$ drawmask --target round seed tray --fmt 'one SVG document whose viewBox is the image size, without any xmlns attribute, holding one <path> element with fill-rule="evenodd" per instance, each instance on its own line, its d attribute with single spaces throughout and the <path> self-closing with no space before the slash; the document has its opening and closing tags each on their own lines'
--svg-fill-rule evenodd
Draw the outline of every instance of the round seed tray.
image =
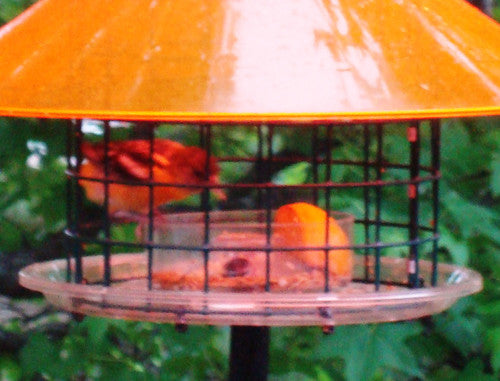
<svg viewBox="0 0 500 381">
<path fill-rule="evenodd" d="M 90 256 L 82 259 L 84 277 L 89 284 L 79 284 L 67 282 L 67 260 L 59 260 L 33 264 L 23 269 L 19 275 L 21 285 L 43 293 L 49 302 L 63 309 L 84 314 L 126 319 L 184 324 L 236 325 L 276 326 L 335 325 L 406 320 L 438 313 L 448 308 L 459 298 L 479 291 L 482 287 L 482 278 L 478 273 L 469 269 L 447 264 L 440 264 L 437 286 L 412 289 L 402 286 L 407 278 L 407 259 L 384 257 L 380 259 L 383 270 L 382 279 L 391 279 L 382 283 L 379 290 L 375 291 L 374 282 L 361 279 L 361 274 L 365 273 L 364 258 L 359 256 L 355 258 L 353 281 L 345 285 L 334 288 L 328 292 L 286 291 L 267 292 L 263 290 L 241 291 L 199 291 L 147 289 L 147 254 L 114 254 L 111 259 L 112 285 L 108 287 L 99 284 L 104 270 L 103 256 Z M 420 261 L 420 275 L 425 279 L 431 279 L 432 264 L 427 261 Z"/>
</svg>

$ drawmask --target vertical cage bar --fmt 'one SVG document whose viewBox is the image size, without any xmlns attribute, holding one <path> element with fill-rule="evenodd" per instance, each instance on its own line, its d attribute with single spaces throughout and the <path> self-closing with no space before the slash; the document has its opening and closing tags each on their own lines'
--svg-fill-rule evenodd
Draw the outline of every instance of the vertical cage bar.
<svg viewBox="0 0 500 381">
<path fill-rule="evenodd" d="M 265 290 L 270 292 L 270 258 L 271 252 L 270 248 L 271 242 L 271 235 L 272 213 L 272 190 L 268 185 L 265 190 L 266 190 L 265 202 L 266 214 L 266 273 Z M 266 176 L 268 183 L 271 181 L 273 166 L 273 142 L 274 126 L 268 126 L 267 143 L 267 161 Z"/>
<path fill-rule="evenodd" d="M 210 187 L 206 187 L 202 189 L 201 200 L 201 206 L 204 218 L 204 247 L 208 246 L 210 239 Z M 208 125 L 203 125 L 202 132 L 203 138 L 203 148 L 206 152 L 206 158 L 204 171 L 205 173 L 205 180 L 207 184 L 210 178 L 211 141 L 211 133 L 212 125 L 206 124 Z M 204 291 L 209 292 L 209 264 L 210 250 L 206 247 L 203 251 L 204 265 Z"/>
<path fill-rule="evenodd" d="M 411 182 L 408 188 L 409 210 L 409 238 L 411 242 L 419 238 L 419 187 L 420 149 L 420 122 L 414 121 L 407 131 L 408 136 L 407 137 L 410 144 L 410 176 Z M 408 281 L 411 288 L 419 287 L 419 246 L 416 244 L 412 244 L 409 249 L 410 251 L 408 265 Z"/>
<path fill-rule="evenodd" d="M 263 182 L 262 174 L 263 172 L 263 148 L 264 142 L 263 129 L 263 125 L 258 125 L 257 128 L 258 145 L 257 150 L 256 173 L 256 180 L 259 184 Z M 257 209 L 259 210 L 263 208 L 263 193 L 261 188 L 257 188 Z"/>
<path fill-rule="evenodd" d="M 74 203 L 73 197 L 76 185 L 74 179 L 70 175 L 66 175 L 66 223 L 69 230 L 74 231 L 73 209 Z M 72 159 L 74 150 L 74 143 L 73 139 L 74 135 L 73 130 L 73 121 L 69 120 L 67 124 L 66 133 L 66 155 L 67 171 L 73 172 L 74 168 Z M 75 252 L 75 243 L 72 238 L 66 237 L 65 242 L 65 248 L 67 252 L 66 275 L 66 281 L 70 282 L 72 277 L 71 262 L 71 257 Z"/>
<path fill-rule="evenodd" d="M 366 184 L 370 179 L 370 166 L 369 162 L 370 158 L 370 152 L 369 152 L 371 141 L 370 126 L 367 124 L 363 124 L 363 142 L 364 140 L 363 149 L 363 158 L 364 162 L 363 167 L 363 180 Z M 363 187 L 364 209 L 364 239 L 365 245 L 370 245 L 370 188 L 366 186 Z M 367 281 L 369 278 L 369 256 L 370 252 L 369 248 L 364 248 L 364 260 L 365 280 Z"/>
<path fill-rule="evenodd" d="M 205 130 L 206 126 L 203 124 L 198 125 L 199 147 L 204 148 L 206 145 L 206 137 Z"/>
<path fill-rule="evenodd" d="M 109 241 L 111 237 L 110 219 L 109 216 L 110 183 L 108 182 L 110 175 L 109 150 L 110 150 L 110 136 L 111 134 L 109 121 L 104 121 L 104 177 L 103 181 L 104 189 L 103 223 L 104 234 L 106 241 L 103 245 L 104 265 L 104 285 L 109 286 L 111 282 L 110 246 Z"/>
<path fill-rule="evenodd" d="M 381 214 L 382 192 L 382 186 L 378 184 L 375 188 L 375 238 L 377 245 L 375 252 L 375 289 L 378 291 L 380 287 L 380 265 L 381 249 L 379 245 L 381 237 Z M 382 181 L 383 167 L 383 133 L 384 128 L 383 124 L 376 124 L 377 146 L 376 163 L 377 179 L 378 183 Z"/>
<path fill-rule="evenodd" d="M 74 127 L 74 132 L 76 147 L 75 153 L 76 159 L 75 171 L 79 176 L 81 172 L 82 156 L 82 142 L 83 138 L 82 133 L 82 120 L 79 119 L 75 121 Z M 82 191 L 78 184 L 75 184 L 75 192 L 74 231 L 78 237 L 80 233 L 80 222 L 83 199 Z M 77 239 L 74 244 L 75 266 L 75 282 L 82 283 L 83 279 L 82 254 L 83 249 L 80 239 Z"/>
<path fill-rule="evenodd" d="M 153 250 L 152 244 L 154 240 L 154 216 L 155 212 L 154 201 L 154 190 L 155 186 L 153 185 L 154 179 L 154 163 L 155 141 L 155 124 L 151 124 L 147 126 L 147 130 L 149 143 L 149 153 L 148 168 L 149 172 L 148 179 L 149 203 L 148 208 L 148 245 L 147 249 L 148 257 L 148 290 L 152 290 L 153 255 L 154 251 Z"/>
<path fill-rule="evenodd" d="M 329 267 L 329 259 L 331 254 L 328 248 L 330 245 L 330 241 L 329 232 L 330 228 L 329 224 L 330 220 L 331 198 L 331 189 L 329 186 L 331 184 L 332 150 L 332 136 L 333 128 L 332 124 L 327 126 L 326 149 L 326 165 L 325 182 L 327 186 L 324 190 L 325 192 L 325 209 L 326 213 L 325 230 L 325 246 L 328 246 L 325 250 L 324 279 L 324 292 L 328 292 L 330 290 L 329 279 L 330 270 Z"/>
<path fill-rule="evenodd" d="M 432 192 L 433 216 L 433 232 L 436 237 L 439 233 L 439 219 L 440 215 L 439 194 L 439 188 L 440 168 L 441 162 L 440 158 L 441 136 L 441 127 L 439 118 L 431 121 L 431 151 L 432 169 L 433 173 L 437 178 L 433 181 Z M 438 240 L 434 240 L 432 250 L 432 271 L 431 282 L 432 286 L 437 286 L 438 264 L 437 260 L 438 248 Z"/>
<path fill-rule="evenodd" d="M 318 137 L 318 131 L 319 127 L 313 126 L 311 130 L 311 159 L 312 171 L 313 183 L 316 184 L 318 183 L 318 154 L 319 150 Z M 314 205 L 318 205 L 318 189 L 313 187 L 313 201 Z"/>
</svg>

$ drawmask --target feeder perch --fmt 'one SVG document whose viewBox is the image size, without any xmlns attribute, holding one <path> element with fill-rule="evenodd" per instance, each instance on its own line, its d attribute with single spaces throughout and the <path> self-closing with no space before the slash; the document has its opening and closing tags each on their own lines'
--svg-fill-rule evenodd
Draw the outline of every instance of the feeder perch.
<svg viewBox="0 0 500 381">
<path fill-rule="evenodd" d="M 500 115 L 500 26 L 462 0 L 287 1 L 239 0 L 144 1 L 41 0 L 0 30 L 0 116 L 68 119 L 67 135 L 68 221 L 66 232 L 69 258 L 31 265 L 20 272 L 20 284 L 43 293 L 55 305 L 77 313 L 178 324 L 232 325 L 231 380 L 253 373 L 256 379 L 266 378 L 270 326 L 319 325 L 327 330 L 336 325 L 413 319 L 441 312 L 461 297 L 481 290 L 482 278 L 472 270 L 437 262 L 439 230 L 440 118 Z M 277 169 L 304 162 L 311 167 L 311 179 L 302 184 L 280 184 L 271 177 Z M 99 236 L 91 236 L 82 220 L 85 197 L 104 204 Z M 408 148 L 407 161 L 389 162 L 385 137 L 389 129 L 402 131 Z M 255 149 L 249 154 L 221 154 L 220 144 L 231 146 L 224 137 L 236 132 L 245 133 Z M 350 160 L 336 158 L 336 139 L 340 134 L 355 137 L 360 143 L 359 156 Z M 185 135 L 196 136 L 198 149 L 159 139 L 165 124 L 184 129 Z M 301 155 L 287 156 L 276 150 L 278 136 L 299 135 L 304 145 Z M 407 220 L 395 221 L 383 212 L 395 193 L 407 201 Z M 363 201 L 353 215 L 336 210 L 336 195 L 345 192 Z M 230 182 L 219 176 L 217 169 L 237 165 L 253 168 L 249 176 Z M 112 227 L 125 221 L 137 224 L 134 240 L 118 240 L 112 236 Z M 167 213 L 158 213 L 158 204 L 190 195 L 195 202 L 181 210 L 170 206 Z M 115 126 L 130 125 L 130 140 L 115 142 Z M 346 167 L 354 173 L 352 181 L 336 181 L 331 175 Z M 86 255 L 89 247 L 99 247 L 100 255 Z M 160 150 L 170 144 L 167 155 Z"/>
</svg>

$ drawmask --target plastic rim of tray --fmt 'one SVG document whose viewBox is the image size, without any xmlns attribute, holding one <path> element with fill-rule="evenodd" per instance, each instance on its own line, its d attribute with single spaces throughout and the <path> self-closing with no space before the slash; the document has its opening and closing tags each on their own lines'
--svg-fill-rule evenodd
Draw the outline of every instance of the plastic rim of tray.
<svg viewBox="0 0 500 381">
<path fill-rule="evenodd" d="M 183 324 L 242 325 L 282 326 L 291 325 L 335 325 L 406 320 L 438 313 L 448 308 L 459 298 L 479 291 L 482 287 L 482 278 L 476 271 L 448 264 L 439 264 L 438 286 L 413 289 L 402 287 L 386 286 L 375 292 L 373 284 L 353 283 L 354 289 L 337 292 L 220 292 L 147 290 L 145 279 L 137 279 L 144 276 L 148 256 L 144 254 L 119 254 L 112 257 L 112 272 L 114 279 L 121 279 L 110 287 L 71 283 L 66 282 L 67 260 L 58 260 L 32 264 L 19 272 L 20 285 L 43 293 L 49 302 L 63 309 L 84 314 L 126 319 Z M 102 270 L 103 256 L 83 257 L 84 273 L 97 276 Z M 406 272 L 406 259 L 382 257 L 381 264 L 391 271 Z M 427 261 L 420 261 L 421 275 L 429 277 L 432 265 Z M 362 257 L 357 257 L 355 267 L 363 265 Z"/>
</svg>

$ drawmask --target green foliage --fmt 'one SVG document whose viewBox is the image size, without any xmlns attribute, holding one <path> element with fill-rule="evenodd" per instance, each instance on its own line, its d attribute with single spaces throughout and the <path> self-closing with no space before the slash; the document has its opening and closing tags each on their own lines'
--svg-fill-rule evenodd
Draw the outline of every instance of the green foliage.
<svg viewBox="0 0 500 381">
<path fill-rule="evenodd" d="M 162 380 L 223 379 L 226 372 L 227 345 L 228 329 L 208 327 L 190 327 L 186 333 L 179 333 L 170 325 L 163 325 L 87 317 L 80 324 L 74 323 L 69 334 L 62 341 L 54 341 L 41 334 L 32 335 L 20 354 L 20 362 L 23 376 L 27 378 L 38 376 L 48 380 L 75 380 L 84 375 L 92 380 L 142 380 L 149 379 Z M 6 360 L 5 367 L 14 367 L 15 362 Z"/>
<path fill-rule="evenodd" d="M 500 148 L 499 119 L 486 119 L 444 122 L 442 164 L 444 177 L 441 183 L 441 222 L 440 259 L 474 267 L 484 276 L 484 291 L 480 294 L 460 301 L 448 311 L 432 318 L 432 326 L 420 322 L 337 327 L 334 334 L 325 337 L 319 328 L 272 328 L 270 380 L 397 380 L 419 379 L 440 380 L 493 379 L 500 377 L 500 282 L 500 214 L 498 187 L 498 159 Z M 20 353 L 1 357 L 0 374 L 11 380 L 37 378 L 50 380 L 69 379 L 109 380 L 113 379 L 136 380 L 150 379 L 167 380 L 223 380 L 227 372 L 229 328 L 190 327 L 186 334 L 177 333 L 172 325 L 147 324 L 87 317 L 81 324 L 73 323 L 68 335 L 59 341 L 40 334 L 32 335 Z M 59 123 L 30 120 L 1 120 L 0 134 L 12 141 L 0 154 L 0 222 L 2 250 L 18 246 L 27 241 L 32 245 L 42 244 L 46 235 L 61 228 L 64 212 L 59 201 L 64 196 L 63 153 L 64 145 Z M 248 157 L 257 155 L 257 143 L 251 127 L 232 129 L 220 127 L 213 151 L 216 156 Z M 358 159 L 362 154 L 362 140 L 358 129 L 343 130 L 335 138 L 334 159 Z M 271 181 L 282 184 L 298 184 L 312 180 L 312 165 L 307 161 L 275 168 Z M 387 161 L 404 163 L 409 158 L 404 128 L 392 125 L 385 136 Z M 274 153 L 279 156 L 307 154 L 310 148 L 287 130 L 275 129 Z M 383 205 L 384 218 L 404 222 L 407 211 L 406 194 L 396 187 L 384 190 L 384 198 L 392 201 Z M 334 208 L 353 212 L 359 217 L 362 210 L 362 192 L 338 190 L 333 195 Z M 240 181 L 255 175 L 252 163 L 241 166 L 237 163 L 223 166 L 221 177 L 228 182 Z M 197 144 L 195 133 L 192 137 L 183 126 L 162 126 L 157 134 L 163 137 L 174 138 L 187 144 Z M 330 175 L 333 181 L 353 181 L 362 177 L 362 168 L 335 165 Z M 135 224 L 112 227 L 113 238 L 126 239 L 135 234 Z M 429 212 L 431 187 L 421 186 L 423 214 Z M 404 233 L 390 229 L 386 234 L 392 239 L 407 239 Z M 387 176 L 402 178 L 408 174 L 395 169 L 387 169 Z M 423 145 L 423 162 L 429 162 L 428 147 Z M 319 165 L 319 176 L 325 175 L 327 166 Z M 30 156 L 35 154 L 39 159 L 30 162 Z M 97 252 L 102 249 L 96 246 L 89 251 Z M 372 155 L 376 148 L 373 144 L 370 148 Z M 396 250 L 387 255 L 400 255 Z"/>
<path fill-rule="evenodd" d="M 21 368 L 19 364 L 12 356 L 8 355 L 3 355 L 5 356 L 0 357 L 0 380 L 4 381 L 16 381 L 21 380 L 22 372 Z"/>
<path fill-rule="evenodd" d="M 497 149 L 497 150 L 494 155 L 491 164 L 491 177 L 490 184 L 491 190 L 494 196 L 500 196 L 500 149 Z"/>
<path fill-rule="evenodd" d="M 40 246 L 48 234 L 60 231 L 64 225 L 65 211 L 64 204 L 60 201 L 65 199 L 65 178 L 64 174 L 65 164 L 63 159 L 65 143 L 63 129 L 60 122 L 29 120 L 19 120 L 0 118 L 0 141 L 7 142 L 0 152 L 0 251 L 12 251 L 17 250 L 27 243 L 33 247 Z"/>
<path fill-rule="evenodd" d="M 423 377 L 422 372 L 418 366 L 417 360 L 412 352 L 405 342 L 409 337 L 420 333 L 420 329 L 416 324 L 400 323 L 398 324 L 387 324 L 339 327 L 334 334 L 323 340 L 317 347 L 316 357 L 321 360 L 327 360 L 331 358 L 340 357 L 345 363 L 345 377 L 348 381 L 373 379 L 377 374 L 386 374 L 395 373 L 409 377 Z"/>
<path fill-rule="evenodd" d="M 0 3 L 0 25 L 10 20 L 22 12 L 26 8 L 37 0 L 3 0 Z"/>
<path fill-rule="evenodd" d="M 431 380 L 478 380 L 491 381 L 500 379 L 500 122 L 497 117 L 444 122 L 442 137 L 441 228 L 440 259 L 473 267 L 484 276 L 484 289 L 480 294 L 460 301 L 448 311 L 432 318 L 432 323 L 420 322 L 337 327 L 332 335 L 324 336 L 319 328 L 272 328 L 270 380 Z M 81 323 L 72 322 L 69 334 L 62 339 L 54 339 L 42 334 L 33 334 L 19 353 L 0 353 L 0 380 L 224 380 L 227 373 L 229 328 L 192 327 L 184 334 L 176 332 L 173 326 L 86 317 Z M 64 130 L 60 122 L 0 118 L 0 251 L 15 251 L 26 245 L 41 246 L 49 233 L 62 229 L 65 213 L 63 205 L 65 180 L 64 173 Z M 258 143 L 253 127 L 228 128 L 222 126 L 214 129 L 218 139 L 212 148 L 215 155 L 241 157 L 256 156 Z M 353 159 L 362 157 L 362 142 L 359 131 L 344 129 L 335 138 L 334 159 Z M 385 137 L 387 161 L 407 162 L 408 153 L 404 129 L 393 126 Z M 271 180 L 280 184 L 300 184 L 311 179 L 311 164 L 304 162 L 276 169 Z M 277 155 L 289 153 L 306 154 L 308 149 L 301 138 L 284 128 L 275 131 L 273 150 Z M 406 212 L 406 196 L 399 188 L 384 189 L 384 197 L 392 201 L 383 207 L 384 218 L 396 221 L 405 219 Z M 183 126 L 164 125 L 159 128 L 158 135 L 192 145 L 198 145 L 198 135 Z M 252 164 L 223 163 L 221 176 L 223 181 L 236 182 L 254 175 Z M 339 192 L 333 198 L 334 207 L 360 215 L 362 192 Z M 0 24 L 13 18 L 35 0 L 0 0 Z M 332 181 L 348 181 L 362 177 L 362 169 L 336 165 L 331 174 Z M 125 238 L 133 234 L 136 227 L 130 225 L 113 229 L 113 237 Z M 429 210 L 430 188 L 422 187 L 422 211 Z M 401 171 L 391 169 L 386 173 L 396 179 L 402 176 Z M 326 173 L 326 166 L 319 165 L 320 176 Z M 499 6 L 494 9 L 494 17 L 500 19 Z M 186 205 L 199 202 L 195 195 Z M 3 329 L 20 330 L 14 325 Z M 423 161 L 428 163 L 429 157 L 424 154 Z"/>
</svg>

